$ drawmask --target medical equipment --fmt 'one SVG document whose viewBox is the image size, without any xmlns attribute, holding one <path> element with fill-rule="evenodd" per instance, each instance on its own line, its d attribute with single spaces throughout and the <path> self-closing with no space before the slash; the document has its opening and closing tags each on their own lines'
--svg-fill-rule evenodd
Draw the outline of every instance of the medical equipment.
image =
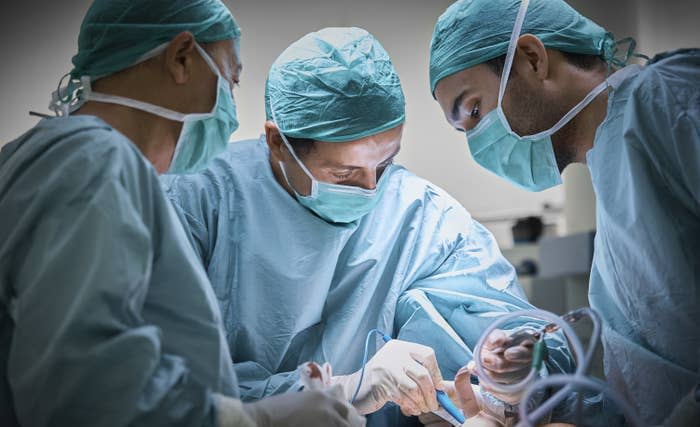
<svg viewBox="0 0 700 427">
<path fill-rule="evenodd" d="M 608 395 L 624 413 L 628 423 L 633 426 L 642 426 L 636 413 L 628 402 L 601 381 L 586 376 L 601 333 L 600 319 L 597 313 L 589 308 L 580 308 L 561 316 L 542 310 L 529 310 L 517 311 L 502 317 L 490 325 L 484 332 L 474 350 L 475 355 L 481 354 L 484 343 L 490 333 L 514 319 L 526 317 L 543 320 L 550 322 L 532 333 L 532 338 L 536 339 L 533 349 L 532 368 L 526 378 L 515 384 L 505 384 L 494 382 L 486 372 L 479 357 L 474 358 L 475 369 L 481 385 L 498 393 L 511 394 L 523 393 L 519 407 L 519 427 L 532 427 L 571 393 L 586 388 Z M 554 374 L 544 378 L 537 378 L 544 358 L 546 347 L 544 340 L 545 335 L 561 331 L 569 341 L 577 362 L 575 374 Z M 570 325 L 580 320 L 587 316 L 593 324 L 593 334 L 584 355 L 583 346 Z M 540 404 L 538 408 L 529 411 L 528 403 L 538 390 L 554 386 L 564 386 L 560 390 Z M 575 425 L 582 425 L 579 419 Z"/>
<path fill-rule="evenodd" d="M 456 426 L 459 426 L 466 421 L 465 417 L 457 406 L 453 403 L 445 392 L 441 390 L 436 390 L 436 397 L 438 402 L 447 413 L 448 416 L 446 420 Z M 364 375 L 365 367 L 367 363 L 370 339 L 374 333 L 381 335 L 384 342 L 387 343 L 393 339 L 377 329 L 373 329 L 368 332 L 365 343 L 365 346 L 360 377 L 358 384 L 351 400 L 353 404 L 361 387 Z M 436 415 L 445 418 L 445 414 L 441 413 Z"/>
</svg>

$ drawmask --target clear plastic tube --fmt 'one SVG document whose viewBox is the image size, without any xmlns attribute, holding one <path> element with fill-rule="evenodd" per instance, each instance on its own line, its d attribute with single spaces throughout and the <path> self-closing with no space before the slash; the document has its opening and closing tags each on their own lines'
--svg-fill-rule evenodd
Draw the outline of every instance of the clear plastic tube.
<svg viewBox="0 0 700 427">
<path fill-rule="evenodd" d="M 476 373 L 481 384 L 498 393 L 513 394 L 524 392 L 519 407 L 520 422 L 516 425 L 520 427 L 532 427 L 572 393 L 582 388 L 590 389 L 606 394 L 623 410 L 628 422 L 633 426 L 641 426 L 638 417 L 630 405 L 618 394 L 603 382 L 586 377 L 601 334 L 601 322 L 597 313 L 592 309 L 585 307 L 573 311 L 561 316 L 542 310 L 524 310 L 511 313 L 500 318 L 489 326 L 483 334 L 474 349 L 474 360 Z M 495 382 L 489 377 L 482 365 L 480 355 L 485 341 L 492 332 L 508 322 L 523 317 L 545 320 L 551 323 L 541 330 L 543 334 L 553 324 L 555 329 L 560 329 L 567 339 L 573 351 L 576 362 L 576 371 L 572 374 L 552 374 L 546 378 L 538 379 L 536 369 L 533 367 L 525 379 L 515 384 L 508 385 Z M 583 345 L 578 337 L 574 332 L 570 324 L 579 320 L 584 317 L 590 318 L 593 325 L 592 337 L 584 353 Z M 553 386 L 564 386 L 529 414 L 527 403 L 538 390 Z"/>
<path fill-rule="evenodd" d="M 566 375 L 570 378 L 584 378 L 588 372 L 595 349 L 600 337 L 601 330 L 599 317 L 595 311 L 589 308 L 581 308 L 568 313 L 562 316 L 562 320 L 568 319 L 572 322 L 578 321 L 584 315 L 590 318 L 593 325 L 593 331 L 589 345 L 583 358 L 576 356 L 577 367 L 573 375 Z M 539 388 L 540 381 L 536 381 L 531 385 L 530 389 L 533 393 L 525 393 L 522 398 L 519 413 L 521 422 L 517 426 L 524 427 L 533 427 L 537 420 L 541 419 L 549 413 L 571 393 L 576 389 L 572 385 L 568 385 L 557 392 L 543 403 L 527 417 L 527 405 L 522 404 L 522 402 L 528 402 L 535 390 Z M 577 336 L 570 336 L 565 333 L 569 341 L 574 340 L 580 342 Z"/>
<path fill-rule="evenodd" d="M 477 343 L 474 350 L 474 359 L 476 371 L 479 381 L 495 392 L 506 394 L 516 394 L 525 390 L 536 377 L 538 373 L 533 368 L 526 378 L 519 382 L 514 384 L 505 384 L 494 382 L 487 374 L 481 363 L 480 355 L 485 341 L 492 332 L 508 322 L 523 317 L 527 317 L 544 320 L 556 325 L 563 331 L 570 343 L 575 355 L 577 362 L 581 361 L 584 355 L 583 347 L 580 341 L 569 324 L 560 317 L 553 313 L 542 310 L 533 310 L 516 311 L 501 317 L 487 328 Z"/>
<path fill-rule="evenodd" d="M 548 377 L 538 380 L 527 390 L 523 396 L 523 401 L 528 401 L 538 389 L 547 387 L 560 386 L 565 386 L 560 391 L 568 389 L 572 390 L 579 389 L 588 389 L 603 393 L 610 397 L 614 402 L 623 412 L 625 416 L 627 425 L 634 427 L 641 427 L 642 423 L 637 414 L 630 404 L 615 391 L 602 381 L 589 377 L 574 375 L 558 374 L 554 374 Z M 521 404 L 520 411 L 521 421 L 516 425 L 521 426 L 534 426 L 538 418 L 535 415 L 535 411 L 531 414 L 527 414 L 526 405 Z"/>
</svg>

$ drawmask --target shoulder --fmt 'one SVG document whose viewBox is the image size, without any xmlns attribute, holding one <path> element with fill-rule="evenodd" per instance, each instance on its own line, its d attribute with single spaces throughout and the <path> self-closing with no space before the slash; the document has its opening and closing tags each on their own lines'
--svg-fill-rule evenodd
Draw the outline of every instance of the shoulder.
<svg viewBox="0 0 700 427">
<path fill-rule="evenodd" d="M 251 181 L 256 179 L 258 175 L 269 169 L 269 164 L 267 148 L 263 140 L 257 139 L 255 140 L 246 140 L 230 143 L 225 151 L 212 160 L 205 170 L 192 174 L 172 174 L 160 176 L 161 184 L 170 199 L 176 203 L 185 203 L 189 200 L 204 197 L 208 199 L 217 200 L 223 197 L 233 197 L 236 188 L 241 186 L 254 185 Z"/>
<path fill-rule="evenodd" d="M 3 174 L 11 174 L 14 179 L 34 180 L 42 182 L 42 186 L 53 185 L 80 187 L 81 183 L 94 184 L 99 181 L 138 173 L 154 173 L 150 165 L 130 140 L 98 118 L 90 116 L 77 116 L 73 117 L 45 119 L 19 138 L 3 148 L 0 158 L 0 166 Z"/>
<path fill-rule="evenodd" d="M 392 178 L 400 187 L 400 191 L 407 199 L 421 199 L 429 204 L 443 208 L 449 208 L 457 206 L 461 207 L 460 203 L 455 199 L 444 189 L 428 180 L 417 175 L 400 165 Z"/>
<path fill-rule="evenodd" d="M 29 227 L 45 219 L 56 220 L 68 217 L 75 218 L 88 210 L 99 211 L 112 218 L 129 216 L 128 223 L 132 224 L 135 219 L 134 212 L 141 212 L 142 221 L 148 220 L 143 214 L 154 210 L 157 204 L 163 204 L 165 200 L 160 189 L 155 171 L 130 140 L 97 118 L 79 116 L 44 120 L 24 135 L 3 148 L 0 158 L 0 210 L 6 212 L 11 223 L 13 217 Z"/>
<path fill-rule="evenodd" d="M 648 65 L 641 71 L 631 86 L 631 95 L 634 100 L 646 109 L 658 113 L 657 109 L 660 104 L 665 112 L 672 114 L 676 111 L 684 111 L 692 108 L 697 109 L 700 105 L 700 49 L 686 49 L 658 55 L 650 61 Z"/>
<path fill-rule="evenodd" d="M 116 166 L 143 166 L 145 160 L 138 150 L 129 139 L 103 121 L 93 116 L 70 116 L 72 117 L 44 119 L 32 129 L 19 138 L 8 145 L 8 161 L 24 163 L 33 162 L 55 162 L 65 167 L 71 164 L 85 168 L 85 173 L 100 166 L 104 169 L 110 169 Z"/>
<path fill-rule="evenodd" d="M 467 210 L 453 197 L 446 191 L 439 186 L 398 165 L 396 170 L 392 175 L 387 193 L 394 193 L 396 197 L 400 200 L 399 205 L 409 209 L 420 207 L 420 209 L 415 210 L 416 213 L 420 212 L 423 216 L 428 216 L 444 218 L 453 218 L 466 223 L 471 222 L 471 217 Z"/>
<path fill-rule="evenodd" d="M 688 138 L 688 131 L 684 125 L 689 120 L 696 123 L 700 118 L 700 49 L 671 52 L 657 56 L 635 76 L 621 88 L 621 94 L 613 99 L 612 105 L 622 105 L 617 114 L 622 114 L 621 131 L 625 141 L 633 148 L 652 157 L 655 162 L 668 162 L 674 156 L 678 148 L 677 144 L 691 142 Z"/>
</svg>

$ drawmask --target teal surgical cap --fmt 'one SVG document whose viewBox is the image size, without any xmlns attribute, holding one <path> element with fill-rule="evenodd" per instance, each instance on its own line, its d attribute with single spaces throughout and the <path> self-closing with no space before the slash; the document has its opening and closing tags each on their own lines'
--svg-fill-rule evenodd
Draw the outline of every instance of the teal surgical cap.
<svg viewBox="0 0 700 427">
<path fill-rule="evenodd" d="M 430 50 L 430 83 L 432 93 L 440 80 L 458 72 L 506 54 L 510 38 L 521 1 L 517 0 L 459 0 L 453 4 L 440 16 L 434 30 Z M 562 0 L 530 0 L 521 34 L 532 34 L 538 37 L 546 47 L 566 52 L 601 56 L 606 62 L 611 62 L 615 53 L 615 44 L 613 35 L 579 13 Z"/>
<path fill-rule="evenodd" d="M 397 126 L 405 121 L 405 102 L 399 78 L 386 51 L 374 37 L 365 30 L 357 28 L 328 28 L 306 35 L 286 49 L 273 63 L 267 79 L 265 101 L 268 121 L 275 118 L 280 131 L 290 137 L 332 142 L 347 142 L 385 131 Z"/>
<path fill-rule="evenodd" d="M 122 0 L 95 0 L 89 9 L 82 23 L 78 40 L 78 52 L 72 59 L 74 67 L 70 74 L 75 79 L 88 75 L 92 80 L 112 74 L 134 65 L 148 53 L 159 46 L 168 42 L 178 34 L 184 31 L 191 32 L 198 43 L 207 43 L 240 38 L 240 29 L 228 8 L 219 0 L 148 0 L 144 1 Z"/>
</svg>

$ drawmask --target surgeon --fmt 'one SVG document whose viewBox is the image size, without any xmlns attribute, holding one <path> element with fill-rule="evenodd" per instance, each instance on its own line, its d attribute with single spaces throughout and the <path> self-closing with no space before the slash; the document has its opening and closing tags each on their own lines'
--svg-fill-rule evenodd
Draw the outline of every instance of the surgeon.
<svg viewBox="0 0 700 427">
<path fill-rule="evenodd" d="M 503 258 L 492 235 L 446 192 L 393 162 L 400 149 L 405 115 L 405 103 L 400 81 L 386 51 L 373 36 L 360 28 L 328 28 L 310 33 L 293 43 L 274 61 L 267 78 L 265 134 L 258 140 L 235 142 L 204 171 L 196 174 L 168 174 L 162 181 L 211 280 L 218 299 L 244 402 L 300 388 L 296 366 L 309 360 L 330 363 L 335 375 L 331 380 L 362 414 L 376 413 L 368 418 L 369 425 L 403 425 L 418 421 L 398 414 L 417 415 L 438 409 L 434 389 L 448 389 L 457 370 L 472 359 L 471 350 L 485 327 L 497 316 L 530 306 L 525 300 L 512 266 Z M 555 337 L 550 342 L 549 371 L 560 372 L 573 368 L 565 344 Z M 395 339 L 379 348 L 380 335 L 369 335 L 369 359 L 362 381 L 360 368 L 368 332 L 375 328 Z M 514 362 L 507 365 L 510 371 L 522 370 L 526 365 Z M 525 320 L 508 325 L 514 330 L 529 325 Z"/>
<path fill-rule="evenodd" d="M 166 171 L 195 171 L 224 148 L 238 121 L 231 89 L 240 76 L 239 28 L 229 10 L 218 0 L 171 0 L 136 2 L 95 0 L 83 20 L 69 85 L 55 94 L 52 105 L 61 117 L 45 119 L 0 151 L 0 426 L 203 426 L 236 427 L 333 425 L 359 426 L 365 423 L 347 403 L 320 392 L 295 393 L 245 405 L 237 399 L 238 389 L 215 298 L 211 286 L 158 182 L 157 174 Z"/>
<path fill-rule="evenodd" d="M 700 330 L 700 51 L 694 48 L 660 54 L 643 66 L 625 64 L 635 51 L 632 39 L 616 42 L 613 35 L 559 0 L 459 0 L 449 7 L 437 22 L 431 44 L 430 87 L 449 123 L 466 137 L 472 156 L 481 166 L 521 188 L 535 192 L 561 184 L 561 173 L 570 163 L 585 163 L 590 171 L 597 200 L 597 229 L 589 295 L 590 303 L 604 318 L 603 342 L 607 382 L 631 402 L 647 425 L 662 423 L 678 403 L 678 410 L 696 417 L 687 424 L 674 421 L 668 425 L 698 425 Z"/>
</svg>

